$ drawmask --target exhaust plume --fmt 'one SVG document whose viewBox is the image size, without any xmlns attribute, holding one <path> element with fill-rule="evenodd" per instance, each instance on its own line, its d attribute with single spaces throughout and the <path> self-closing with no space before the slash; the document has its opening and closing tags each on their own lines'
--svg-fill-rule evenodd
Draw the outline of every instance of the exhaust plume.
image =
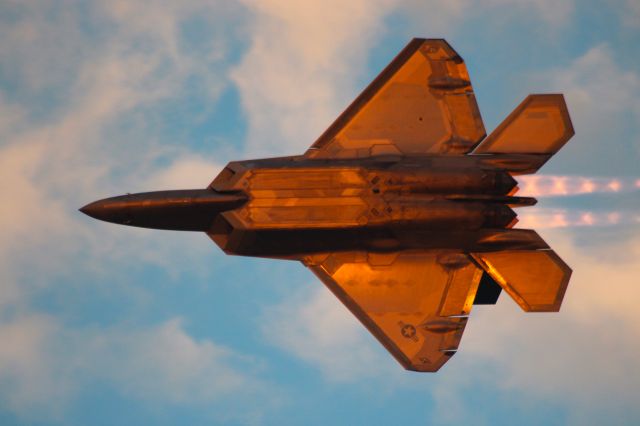
<svg viewBox="0 0 640 426">
<path fill-rule="evenodd" d="M 605 212 L 586 211 L 566 209 L 556 209 L 532 208 L 525 211 L 520 212 L 518 216 L 519 221 L 515 227 L 524 229 L 547 228 L 585 227 L 602 226 L 611 226 L 621 224 L 640 224 L 640 214 L 634 214 L 626 212 L 613 211 Z"/>
<path fill-rule="evenodd" d="M 536 197 L 551 197 L 568 196 L 597 193 L 613 193 L 635 191 L 640 190 L 640 179 L 631 179 L 575 176 L 539 175 L 516 176 L 520 189 L 518 195 Z"/>
</svg>

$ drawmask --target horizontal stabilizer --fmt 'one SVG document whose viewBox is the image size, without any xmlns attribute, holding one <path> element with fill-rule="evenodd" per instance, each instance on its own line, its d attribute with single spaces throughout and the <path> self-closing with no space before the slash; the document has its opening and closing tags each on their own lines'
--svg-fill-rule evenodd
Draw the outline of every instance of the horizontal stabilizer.
<svg viewBox="0 0 640 426">
<path fill-rule="evenodd" d="M 532 159 L 538 168 L 560 149 L 574 135 L 574 131 L 563 95 L 559 94 L 537 94 L 529 96 L 474 150 L 472 154 L 509 154 L 532 155 Z"/>
<path fill-rule="evenodd" d="M 571 270 L 553 250 L 519 250 L 479 253 L 472 253 L 473 259 L 519 304 L 524 311 L 531 312 L 555 312 L 559 311 L 571 274 Z"/>
</svg>

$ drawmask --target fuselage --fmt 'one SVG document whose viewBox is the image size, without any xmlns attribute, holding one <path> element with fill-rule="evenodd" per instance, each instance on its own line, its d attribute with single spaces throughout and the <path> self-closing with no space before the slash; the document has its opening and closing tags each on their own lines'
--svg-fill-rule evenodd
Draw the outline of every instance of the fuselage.
<svg viewBox="0 0 640 426">
<path fill-rule="evenodd" d="M 535 204 L 535 199 L 512 196 L 518 185 L 509 172 L 494 165 L 495 158 L 468 156 L 383 156 L 364 159 L 326 160 L 298 156 L 231 162 L 205 190 L 165 191 L 127 195 L 98 201 L 84 208 L 88 214 L 107 221 L 142 227 L 206 232 L 227 254 L 295 259 L 311 253 L 353 250 L 385 252 L 406 249 L 442 249 L 463 247 L 474 251 L 529 247 L 528 231 L 510 229 L 517 219 L 512 206 Z"/>
<path fill-rule="evenodd" d="M 223 193 L 244 193 L 249 200 L 239 208 L 225 212 L 218 216 L 208 234 L 226 253 L 255 256 L 295 258 L 302 253 L 355 250 L 384 252 L 404 249 L 469 247 L 480 250 L 497 249 L 496 244 L 505 246 L 527 244 L 528 238 L 517 231 L 509 233 L 512 242 L 505 231 L 515 223 L 516 214 L 509 206 L 534 204 L 535 199 L 509 196 L 516 190 L 517 183 L 508 172 L 494 166 L 481 157 L 465 156 L 422 156 L 404 157 L 391 156 L 362 159 L 309 160 L 305 156 L 231 162 L 210 185 L 210 189 Z"/>
</svg>

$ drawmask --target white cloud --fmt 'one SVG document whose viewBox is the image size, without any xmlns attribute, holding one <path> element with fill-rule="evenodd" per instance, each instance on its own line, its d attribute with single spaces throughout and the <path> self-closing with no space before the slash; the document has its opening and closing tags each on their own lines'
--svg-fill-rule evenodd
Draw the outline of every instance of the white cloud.
<svg viewBox="0 0 640 426">
<path fill-rule="evenodd" d="M 415 28 L 406 30 L 408 40 L 418 30 L 420 35 L 426 28 L 431 36 L 453 35 L 464 20 L 483 13 L 487 8 L 499 11 L 495 16 L 514 15 L 518 19 L 530 20 L 533 15 L 547 26 L 558 26 L 572 15 L 573 2 L 569 1 L 559 4 L 550 0 L 523 1 L 517 0 L 495 0 L 480 3 L 469 0 L 400 1 L 396 0 L 356 1 L 321 1 L 291 2 L 280 0 L 256 1 L 242 1 L 253 14 L 251 44 L 241 63 L 231 74 L 240 91 L 243 107 L 247 114 L 249 125 L 246 149 L 249 156 L 292 154 L 303 153 L 358 93 L 354 89 L 354 82 L 363 74 L 370 49 L 387 31 L 385 19 L 394 13 L 403 16 Z"/>
<path fill-rule="evenodd" d="M 60 274 L 81 251 L 84 259 L 92 255 L 104 261 L 105 250 L 118 240 L 107 232 L 98 236 L 84 228 L 77 208 L 97 198 L 133 190 L 138 186 L 142 190 L 161 189 L 153 183 L 165 184 L 168 179 L 177 179 L 172 185 L 191 182 L 205 188 L 219 167 L 194 158 L 187 147 L 163 145 L 164 137 L 153 126 L 159 112 L 168 101 L 180 101 L 185 95 L 185 82 L 200 79 L 211 101 L 215 100 L 227 80 L 216 75 L 227 52 L 224 38 L 212 39 L 225 26 L 223 12 L 233 16 L 233 8 L 206 2 L 185 2 L 167 7 L 157 2 L 106 2 L 81 8 L 69 7 L 58 13 L 34 4 L 15 5 L 18 19 L 1 27 L 11 43 L 1 43 L 0 56 L 14 73 L 9 75 L 19 91 L 0 96 L 2 146 L 0 150 L 0 190 L 13 202 L 0 205 L 0 224 L 4 229 L 0 250 L 3 278 L 0 288 L 4 295 L 0 304 L 27 303 L 27 295 Z M 200 37 L 201 49 L 184 48 L 184 24 L 198 18 L 215 30 Z M 25 278 L 25 268 L 30 274 L 35 269 L 27 267 L 37 262 L 40 284 Z M 137 244 L 120 245 L 120 249 L 111 253 L 123 253 Z M 91 22 L 94 32 L 86 33 L 85 22 Z M 50 103 L 52 107 L 43 114 L 40 105 Z"/>
<path fill-rule="evenodd" d="M 0 133 L 4 139 L 0 148 L 0 191 L 10 202 L 1 204 L 0 281 L 0 406 L 27 418 L 63 415 L 65 405 L 74 403 L 79 391 L 97 380 L 137 399 L 178 404 L 211 404 L 224 400 L 231 404 L 240 388 L 250 394 L 259 387 L 258 379 L 230 365 L 243 356 L 206 340 L 198 341 L 185 333 L 179 322 L 172 320 L 157 328 L 141 329 L 122 327 L 99 329 L 70 327 L 56 318 L 39 314 L 32 304 L 44 287 L 56 293 L 78 284 L 84 272 L 91 271 L 97 277 L 79 285 L 92 287 L 97 294 L 106 291 L 95 282 L 109 270 L 109 291 L 139 298 L 144 289 L 122 289 L 121 265 L 136 262 L 161 264 L 171 274 L 172 258 L 194 255 L 194 247 L 177 252 L 138 233 L 122 234 L 95 225 L 89 230 L 77 208 L 99 197 L 131 190 L 121 184 L 126 181 L 136 185 L 170 180 L 205 188 L 219 167 L 194 158 L 184 146 L 165 147 L 166 137 L 153 127 L 162 108 L 170 101 L 178 102 L 189 94 L 185 84 L 200 80 L 201 94 L 213 103 L 228 80 L 216 75 L 227 52 L 224 38 L 212 39 L 216 33 L 225 29 L 223 12 L 233 14 L 232 9 L 209 2 L 181 2 L 168 8 L 157 2 L 139 3 L 109 2 L 77 7 L 70 5 L 56 13 L 44 6 L 26 3 L 19 5 L 15 21 L 2 23 L 0 57 L 15 90 L 0 93 Z M 194 19 L 215 29 L 200 39 L 201 48 L 184 48 L 184 25 Z M 244 419 L 256 414 L 238 409 L 234 412 Z"/>
<path fill-rule="evenodd" d="M 640 106 L 635 99 L 640 88 L 640 76 L 633 71 L 621 69 L 614 56 L 612 48 L 606 44 L 600 44 L 591 48 L 583 55 L 577 58 L 567 67 L 553 71 L 551 75 L 553 87 L 563 88 L 570 100 L 572 108 L 579 115 L 591 114 L 594 119 L 596 115 L 620 113 L 631 109 L 635 114 L 640 114 Z M 587 120 L 583 119 L 585 125 Z"/>
<path fill-rule="evenodd" d="M 551 163 L 563 163 L 563 173 L 578 174 L 588 171 L 597 175 L 637 175 L 637 163 L 640 158 L 640 128 L 637 123 L 640 118 L 640 106 L 637 101 L 640 96 L 640 73 L 622 68 L 617 61 L 610 46 L 606 44 L 600 44 L 591 48 L 583 55 L 573 60 L 566 66 L 532 76 L 532 90 L 547 92 L 555 90 L 565 95 L 576 134 L 572 140 L 557 155 Z M 611 164 L 617 165 L 612 169 Z"/>
<path fill-rule="evenodd" d="M 496 8 L 496 13 L 504 13 L 515 12 L 519 13 L 521 17 L 536 15 L 549 26 L 556 27 L 562 24 L 565 24 L 573 12 L 574 8 L 574 0 L 559 2 L 552 0 L 491 0 L 487 3 Z M 476 4 L 475 7 L 480 7 L 486 3 L 481 1 Z"/>
<path fill-rule="evenodd" d="M 502 27 L 506 23 L 516 23 L 524 20 L 528 22 L 535 21 L 549 29 L 555 29 L 569 20 L 574 10 L 574 0 L 559 2 L 551 0 L 406 0 L 397 2 L 399 10 L 403 12 L 415 30 L 424 31 L 429 31 L 429 37 L 445 36 L 449 37 L 458 31 L 458 27 L 464 21 L 475 17 L 482 16 L 494 26 Z"/>
<path fill-rule="evenodd" d="M 55 416 L 61 420 L 69 404 L 80 393 L 96 383 L 105 384 L 139 401 L 143 402 L 206 407 L 214 418 L 251 420 L 279 400 L 278 391 L 270 386 L 268 395 L 264 383 L 257 378 L 253 360 L 208 340 L 196 340 L 185 332 L 180 319 L 174 318 L 154 327 L 116 327 L 105 329 L 65 327 L 53 318 L 39 315 L 31 315 L 0 323 L 0 337 L 4 343 L 0 348 L 0 401 L 22 418 L 34 420 Z M 259 397 L 263 403 L 258 407 L 247 407 L 244 402 L 250 397 Z"/>
<path fill-rule="evenodd" d="M 382 375 L 394 368 L 402 368 L 378 346 L 374 338 L 368 334 L 364 328 L 350 312 L 318 281 L 308 288 L 291 297 L 287 298 L 280 304 L 266 310 L 261 321 L 262 332 L 271 343 L 318 368 L 329 380 L 337 382 L 350 382 L 369 377 Z"/>
<path fill-rule="evenodd" d="M 291 2 L 282 0 L 256 1 L 246 0 L 245 4 L 254 14 L 254 27 L 251 37 L 251 45 L 242 62 L 231 75 L 240 90 L 243 106 L 248 115 L 249 125 L 247 148 L 251 155 L 295 154 L 304 152 L 350 100 L 343 92 L 351 90 L 354 74 L 363 69 L 369 48 L 384 27 L 382 20 L 392 9 L 393 3 L 387 0 L 342 2 L 338 0 L 332 1 Z"/>
<path fill-rule="evenodd" d="M 47 410 L 47 415 L 57 417 L 61 415 L 61 406 L 66 403 L 72 388 L 63 371 L 52 372 L 49 365 L 51 353 L 48 346 L 51 336 L 61 330 L 48 316 L 34 315 L 7 323 L 0 323 L 0 338 L 3 343 L 0 347 L 0 398 L 0 404 L 13 411 L 26 414 L 32 411 Z"/>
<path fill-rule="evenodd" d="M 204 188 L 213 180 L 224 166 L 207 161 L 199 157 L 189 155 L 174 160 L 172 164 L 148 178 L 150 188 L 161 188 L 166 190 L 175 189 Z"/>
<path fill-rule="evenodd" d="M 38 91 L 56 88 L 74 78 L 74 73 L 77 62 L 91 50 L 91 46 L 87 42 L 87 34 L 83 34 L 79 21 L 80 16 L 72 6 L 56 10 L 57 6 L 53 4 L 44 4 L 37 2 L 4 2 L 3 11 L 14 18 L 5 20 L 0 30 L 0 36 L 3 41 L 0 45 L 0 61 L 2 61 L 4 70 L 12 80 L 15 85 L 31 91 Z"/>
<path fill-rule="evenodd" d="M 245 364 L 251 364 L 251 360 L 208 340 L 196 341 L 184 331 L 180 320 L 174 318 L 152 329 L 124 332 L 118 329 L 104 334 L 92 333 L 87 346 L 90 350 L 87 357 L 91 363 L 98 359 L 97 365 L 92 365 L 89 371 L 99 371 L 105 380 L 115 380 L 117 386 L 124 388 L 125 392 L 142 399 L 160 400 L 188 405 L 212 403 L 225 396 L 233 396 L 241 391 L 249 394 L 258 390 L 258 382 L 251 375 L 251 368 L 234 368 L 228 363 L 241 361 Z M 107 370 L 102 372 L 101 362 Z"/>
</svg>

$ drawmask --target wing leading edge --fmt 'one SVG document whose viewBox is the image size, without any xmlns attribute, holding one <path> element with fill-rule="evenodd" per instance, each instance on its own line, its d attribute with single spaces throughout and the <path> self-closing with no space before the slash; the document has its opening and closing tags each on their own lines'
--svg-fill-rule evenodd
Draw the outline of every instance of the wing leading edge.
<svg viewBox="0 0 640 426">
<path fill-rule="evenodd" d="M 485 131 L 464 61 L 446 41 L 441 39 L 413 39 L 381 73 L 353 102 L 317 140 L 305 155 L 314 158 L 358 158 L 384 154 L 410 155 L 414 154 L 467 154 L 485 137 Z"/>
<path fill-rule="evenodd" d="M 427 251 L 380 254 L 361 252 L 342 252 L 308 257 L 303 261 L 406 369 L 427 372 L 436 371 L 457 351 L 483 272 L 466 254 L 459 252 Z"/>
</svg>

